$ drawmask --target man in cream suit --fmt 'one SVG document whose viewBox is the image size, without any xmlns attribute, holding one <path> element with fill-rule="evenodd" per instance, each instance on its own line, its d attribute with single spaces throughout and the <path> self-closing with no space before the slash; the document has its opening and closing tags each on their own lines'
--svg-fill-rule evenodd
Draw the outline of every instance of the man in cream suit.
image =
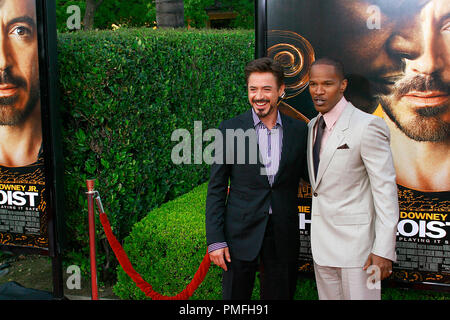
<svg viewBox="0 0 450 320">
<path fill-rule="evenodd" d="M 315 107 L 320 114 L 309 123 L 308 149 L 308 167 L 313 196 L 312 201 L 311 245 L 319 299 L 381 299 L 380 280 L 388 277 L 392 271 L 392 262 L 395 258 L 396 229 L 399 215 L 396 179 L 390 147 L 390 137 L 388 128 L 381 118 L 365 113 L 356 108 L 343 97 L 347 84 L 341 64 L 335 60 L 324 58 L 315 61 L 310 70 L 309 90 Z"/>
</svg>

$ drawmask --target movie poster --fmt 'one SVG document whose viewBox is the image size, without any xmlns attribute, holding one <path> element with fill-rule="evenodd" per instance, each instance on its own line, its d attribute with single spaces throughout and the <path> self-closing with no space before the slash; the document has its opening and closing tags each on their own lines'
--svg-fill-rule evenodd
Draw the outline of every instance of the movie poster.
<svg viewBox="0 0 450 320">
<path fill-rule="evenodd" d="M 282 62 L 287 79 L 287 97 L 281 107 L 297 117 L 307 122 L 316 115 L 307 87 L 309 66 L 315 59 L 326 56 L 338 59 L 343 63 L 349 83 L 344 96 L 360 109 L 384 118 L 391 132 L 391 145 L 397 177 L 400 212 L 397 237 L 397 261 L 394 265 L 393 279 L 411 283 L 419 282 L 450 284 L 450 141 L 449 137 L 450 111 L 450 0 L 407 1 L 359 0 L 348 1 L 344 0 L 278 0 L 266 2 L 266 46 L 268 56 Z M 312 259 L 309 245 L 311 188 L 307 185 L 299 188 L 299 210 L 301 245 L 301 270 L 312 271 Z"/>
<path fill-rule="evenodd" d="M 37 0 L 1 0 L 0 5 L 0 121 L 0 248 L 5 246 L 45 250 L 49 249 L 49 232 L 48 227 L 49 219 L 46 186 L 46 172 L 44 162 L 44 138 L 41 112 L 47 105 L 43 105 L 40 77 L 45 70 L 40 70 L 39 63 L 39 54 L 42 44 L 39 43 L 39 31 L 41 27 L 38 20 L 37 7 Z"/>
</svg>

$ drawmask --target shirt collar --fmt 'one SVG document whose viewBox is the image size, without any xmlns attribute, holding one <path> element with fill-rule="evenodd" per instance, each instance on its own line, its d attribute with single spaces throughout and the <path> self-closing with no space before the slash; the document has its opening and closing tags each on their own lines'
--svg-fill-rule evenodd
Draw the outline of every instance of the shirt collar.
<svg viewBox="0 0 450 320">
<path fill-rule="evenodd" d="M 326 124 L 326 127 L 329 129 L 333 128 L 333 127 L 345 108 L 348 102 L 347 101 L 344 96 L 343 96 L 337 104 L 331 110 L 326 113 L 322 115 Z"/>
<path fill-rule="evenodd" d="M 261 123 L 264 127 L 266 127 L 264 124 L 257 115 L 253 108 L 251 109 L 252 113 L 253 121 L 254 127 L 255 127 Z M 278 109 L 277 112 L 277 116 L 276 125 L 273 127 L 277 127 L 278 125 L 281 127 L 282 127 L 282 123 L 280 113 Z"/>
</svg>

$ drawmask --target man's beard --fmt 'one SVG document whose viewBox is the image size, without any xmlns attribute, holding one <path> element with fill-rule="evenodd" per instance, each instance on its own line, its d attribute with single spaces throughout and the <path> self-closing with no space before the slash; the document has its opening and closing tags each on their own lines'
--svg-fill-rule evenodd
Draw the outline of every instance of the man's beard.
<svg viewBox="0 0 450 320">
<path fill-rule="evenodd" d="M 32 83 L 31 89 L 30 87 L 28 98 L 23 109 L 21 110 L 16 108 L 15 105 L 20 99 L 19 95 L 15 95 L 10 97 L 0 97 L 0 126 L 16 126 L 22 124 L 30 115 L 33 111 L 37 104 L 40 96 L 38 87 Z M 6 70 L 0 73 L 0 84 L 12 84 L 19 88 L 27 88 L 26 81 L 20 77 L 12 76 L 8 70 Z"/>
<path fill-rule="evenodd" d="M 274 110 L 275 106 L 267 100 L 254 100 L 253 103 L 262 102 L 269 102 L 270 107 L 269 108 L 267 112 L 263 112 L 258 110 L 259 109 L 254 108 L 254 110 L 256 114 L 259 118 L 265 118 L 267 116 Z"/>
<path fill-rule="evenodd" d="M 425 91 L 439 91 L 449 93 L 449 84 L 443 82 L 439 76 L 431 76 L 426 78 L 418 75 L 414 77 L 404 78 L 397 82 L 389 95 L 379 95 L 378 98 L 385 112 L 398 128 L 409 138 L 418 141 L 438 142 L 447 141 L 450 135 L 450 127 L 449 123 L 445 122 L 440 116 L 447 112 L 449 107 L 448 101 L 445 105 L 431 107 L 423 107 L 414 109 L 409 105 L 406 106 L 406 112 L 403 112 L 399 106 L 407 103 L 399 101 L 402 97 L 409 92 L 414 91 L 424 92 Z"/>
</svg>

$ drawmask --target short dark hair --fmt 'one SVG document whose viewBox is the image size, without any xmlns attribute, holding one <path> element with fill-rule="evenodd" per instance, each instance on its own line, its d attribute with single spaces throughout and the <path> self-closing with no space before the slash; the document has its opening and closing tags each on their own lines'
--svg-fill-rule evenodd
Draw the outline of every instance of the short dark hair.
<svg viewBox="0 0 450 320">
<path fill-rule="evenodd" d="M 311 68 L 315 65 L 329 65 L 334 67 L 337 75 L 342 79 L 343 79 L 347 78 L 345 76 L 343 64 L 338 60 L 334 58 L 327 57 L 323 57 L 321 58 L 316 60 L 311 64 Z"/>
<path fill-rule="evenodd" d="M 275 76 L 278 87 L 284 84 L 284 70 L 281 64 L 275 60 L 267 57 L 256 59 L 251 61 L 246 65 L 244 70 L 246 79 L 246 83 L 248 84 L 248 80 L 251 74 L 256 72 L 260 73 L 265 72 L 270 72 Z"/>
</svg>

